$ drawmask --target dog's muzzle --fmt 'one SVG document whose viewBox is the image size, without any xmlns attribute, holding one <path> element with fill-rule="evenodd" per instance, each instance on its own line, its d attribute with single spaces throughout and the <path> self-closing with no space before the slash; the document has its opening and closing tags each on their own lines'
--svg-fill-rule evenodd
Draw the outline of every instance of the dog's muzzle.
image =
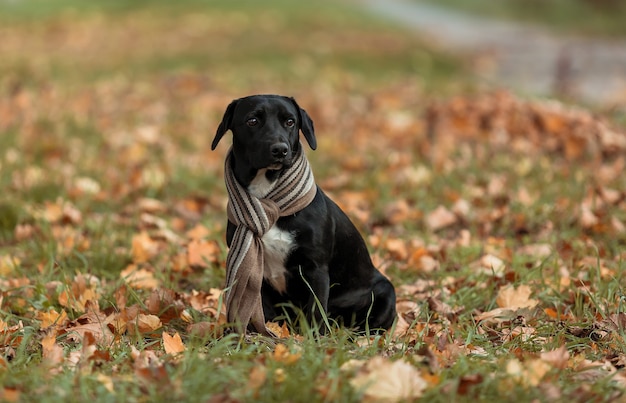
<svg viewBox="0 0 626 403">
<path fill-rule="evenodd" d="M 279 142 L 274 144 L 270 146 L 270 152 L 272 163 L 266 168 L 273 170 L 277 170 L 290 165 L 291 155 L 290 148 L 288 144 L 283 142 Z"/>
</svg>

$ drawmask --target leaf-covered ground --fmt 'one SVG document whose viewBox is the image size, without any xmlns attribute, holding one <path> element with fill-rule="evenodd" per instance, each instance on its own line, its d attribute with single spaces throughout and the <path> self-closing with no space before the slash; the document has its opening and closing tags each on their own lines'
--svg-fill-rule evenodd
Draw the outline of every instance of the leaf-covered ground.
<svg viewBox="0 0 626 403">
<path fill-rule="evenodd" d="M 62 12 L 10 3 L 0 5 L 10 18 L 0 27 L 0 316 L 0 401 L 405 401 L 424 397 L 439 401 L 488 399 L 605 401 L 622 397 L 626 388 L 626 302 L 624 295 L 626 260 L 626 137 L 621 126 L 585 110 L 551 101 L 528 101 L 505 92 L 469 92 L 461 61 L 426 48 L 418 39 L 332 3 L 293 9 L 288 2 L 243 2 L 239 9 L 219 2 L 189 2 L 176 7 L 154 2 L 150 7 L 112 2 L 103 10 L 79 2 Z M 226 105 L 235 97 L 264 92 L 294 95 L 314 119 L 319 143 L 317 152 L 307 151 L 319 183 L 349 214 L 367 239 L 375 264 L 397 285 L 399 319 L 386 336 L 356 337 L 347 329 L 333 329 L 327 336 L 273 325 L 283 338 L 277 344 L 223 335 L 224 313 L 221 301 L 226 251 L 224 237 L 226 197 L 222 177 L 227 141 L 212 153 L 209 144 Z"/>
</svg>

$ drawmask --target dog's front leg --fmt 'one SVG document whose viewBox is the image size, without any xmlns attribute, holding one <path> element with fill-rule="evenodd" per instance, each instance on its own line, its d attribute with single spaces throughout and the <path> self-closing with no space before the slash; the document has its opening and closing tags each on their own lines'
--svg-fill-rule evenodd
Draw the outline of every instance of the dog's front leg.
<svg viewBox="0 0 626 403">
<path fill-rule="evenodd" d="M 327 314 L 328 310 L 329 291 L 330 281 L 327 265 L 314 265 L 314 267 L 306 268 L 299 267 L 300 275 L 308 288 L 309 294 L 306 304 L 304 308 L 304 313 L 308 322 L 314 327 L 319 329 L 324 334 L 329 326 Z"/>
</svg>

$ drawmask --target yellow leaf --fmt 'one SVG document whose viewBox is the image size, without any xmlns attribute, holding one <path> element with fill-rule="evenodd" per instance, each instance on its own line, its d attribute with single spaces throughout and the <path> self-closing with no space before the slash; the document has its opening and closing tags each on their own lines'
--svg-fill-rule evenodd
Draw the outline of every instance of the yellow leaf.
<svg viewBox="0 0 626 403">
<path fill-rule="evenodd" d="M 15 268 L 20 264 L 20 259 L 13 257 L 9 255 L 2 255 L 0 258 L 0 276 L 6 277 L 13 272 Z"/>
<path fill-rule="evenodd" d="M 186 348 L 182 341 L 181 337 L 177 332 L 171 337 L 167 332 L 163 332 L 162 336 L 164 349 L 167 354 L 175 355 L 184 352 Z"/>
</svg>

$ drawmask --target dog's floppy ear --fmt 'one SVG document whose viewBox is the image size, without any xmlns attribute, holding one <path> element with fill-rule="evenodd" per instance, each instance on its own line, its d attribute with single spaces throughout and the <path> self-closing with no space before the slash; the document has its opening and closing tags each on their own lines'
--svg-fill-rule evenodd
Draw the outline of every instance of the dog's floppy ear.
<svg viewBox="0 0 626 403">
<path fill-rule="evenodd" d="M 300 125 L 299 129 L 303 132 L 305 138 L 311 149 L 314 150 L 317 148 L 317 143 L 314 130 L 314 125 L 312 120 L 305 110 L 300 107 L 297 103 L 294 98 L 289 98 L 298 110 Z"/>
<path fill-rule="evenodd" d="M 211 150 L 215 150 L 219 142 L 225 133 L 231 128 L 232 124 L 232 120 L 235 108 L 239 100 L 233 100 L 228 106 L 223 116 L 222 120 L 217 129 L 216 134 L 214 138 L 211 146 Z"/>
</svg>

